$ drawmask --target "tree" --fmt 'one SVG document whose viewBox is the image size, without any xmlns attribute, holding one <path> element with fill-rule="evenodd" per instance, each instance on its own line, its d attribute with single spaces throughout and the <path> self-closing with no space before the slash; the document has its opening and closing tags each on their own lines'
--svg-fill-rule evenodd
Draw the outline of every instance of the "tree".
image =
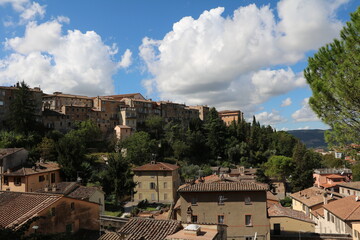
<svg viewBox="0 0 360 240">
<path fill-rule="evenodd" d="M 271 178 L 275 178 L 278 180 L 285 182 L 286 178 L 290 176 L 293 170 L 294 164 L 293 159 L 288 157 L 282 156 L 277 156 L 275 155 L 270 157 L 268 161 L 264 164 L 266 170 L 265 171 L 265 175 Z"/>
<path fill-rule="evenodd" d="M 36 127 L 37 125 L 35 111 L 36 109 L 33 98 L 32 93 L 29 88 L 27 84 L 23 81 L 21 83 L 17 83 L 17 89 L 14 98 L 11 103 L 9 109 L 9 114 L 7 122 L 10 128 L 19 133 L 27 134 L 33 130 L 37 130 Z"/>
<path fill-rule="evenodd" d="M 113 153 L 115 154 L 110 154 L 108 160 L 106 168 L 100 175 L 100 177 L 104 191 L 108 194 L 115 194 L 115 203 L 117 204 L 120 199 L 126 195 L 130 195 L 132 191 L 136 184 L 133 181 L 131 171 L 131 167 L 128 161 L 123 157 L 121 153 Z"/>
<path fill-rule="evenodd" d="M 304 75 L 312 90 L 313 94 L 309 101 L 310 106 L 317 114 L 320 119 L 331 127 L 333 131 L 327 132 L 326 140 L 331 143 L 340 143 L 344 144 L 350 141 L 360 144 L 360 48 L 360 6 L 355 12 L 351 14 L 351 19 L 342 30 L 340 34 L 340 39 L 336 39 L 331 43 L 321 48 L 314 56 L 309 58 L 308 62 L 308 66 L 305 70 Z"/>
</svg>

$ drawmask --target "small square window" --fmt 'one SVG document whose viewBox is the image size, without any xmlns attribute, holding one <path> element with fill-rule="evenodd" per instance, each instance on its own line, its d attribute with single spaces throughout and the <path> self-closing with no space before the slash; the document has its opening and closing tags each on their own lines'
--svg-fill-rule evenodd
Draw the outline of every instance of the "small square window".
<svg viewBox="0 0 360 240">
<path fill-rule="evenodd" d="M 223 195 L 220 195 L 218 198 L 218 204 L 220 205 L 224 205 L 224 203 L 226 199 Z"/>
<path fill-rule="evenodd" d="M 21 185 L 21 177 L 14 177 L 14 185 L 18 186 Z"/>
<path fill-rule="evenodd" d="M 191 204 L 193 205 L 197 205 L 197 198 L 193 197 L 192 199 L 191 197 Z"/>
<path fill-rule="evenodd" d="M 218 215 L 218 222 L 219 224 L 223 224 L 224 222 L 224 215 Z"/>
<path fill-rule="evenodd" d="M 164 189 L 168 188 L 167 187 L 167 182 L 164 182 Z"/>
<path fill-rule="evenodd" d="M 252 226 L 252 216 L 250 215 L 245 215 L 245 225 L 248 226 Z"/>
<path fill-rule="evenodd" d="M 155 183 L 151 182 L 150 185 L 150 189 L 155 189 Z"/>
<path fill-rule="evenodd" d="M 51 216 L 56 216 L 56 210 L 54 206 L 53 208 L 51 208 L 50 212 Z"/>
<path fill-rule="evenodd" d="M 39 177 L 39 182 L 41 182 L 45 181 L 45 177 L 42 175 L 40 176 Z"/>
<path fill-rule="evenodd" d="M 193 223 L 197 223 L 198 219 L 197 215 L 193 215 L 192 217 L 191 215 L 191 222 Z"/>
</svg>

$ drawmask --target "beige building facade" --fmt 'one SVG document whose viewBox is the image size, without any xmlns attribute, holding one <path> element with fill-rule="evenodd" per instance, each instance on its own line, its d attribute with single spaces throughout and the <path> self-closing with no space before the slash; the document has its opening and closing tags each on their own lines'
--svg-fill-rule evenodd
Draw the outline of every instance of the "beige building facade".
<svg viewBox="0 0 360 240">
<path fill-rule="evenodd" d="M 190 184 L 180 187 L 178 191 L 180 195 L 180 217 L 182 222 L 203 223 L 215 223 L 227 225 L 227 239 L 254 239 L 261 240 L 270 239 L 270 224 L 267 216 L 266 195 L 267 186 L 258 183 L 248 182 L 207 182 L 201 183 Z"/>
<path fill-rule="evenodd" d="M 171 164 L 161 162 L 157 162 L 153 161 L 153 162 L 144 165 L 133 169 L 134 173 L 133 181 L 137 184 L 135 188 L 134 201 L 141 201 L 146 199 L 150 202 L 169 203 L 174 203 L 177 199 L 177 190 L 180 184 L 179 166 Z"/>
</svg>

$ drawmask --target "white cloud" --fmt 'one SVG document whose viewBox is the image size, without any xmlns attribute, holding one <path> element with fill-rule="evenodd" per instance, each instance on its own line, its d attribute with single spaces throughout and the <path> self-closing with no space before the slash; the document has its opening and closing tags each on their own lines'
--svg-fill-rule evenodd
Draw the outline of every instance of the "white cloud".
<svg viewBox="0 0 360 240">
<path fill-rule="evenodd" d="M 311 128 L 309 126 L 306 126 L 298 128 L 298 130 L 307 130 Z"/>
<path fill-rule="evenodd" d="M 302 103 L 302 108 L 296 111 L 292 114 L 292 118 L 297 122 L 306 122 L 317 121 L 321 121 L 311 109 L 308 103 L 309 102 L 309 98 L 305 98 Z"/>
<path fill-rule="evenodd" d="M 222 17 L 224 9 L 220 7 L 204 12 L 196 19 L 185 17 L 173 25 L 173 29 L 161 40 L 144 38 L 139 50 L 146 67 L 154 77 L 143 81 L 143 85 L 150 91 L 157 91 L 162 99 L 166 99 L 193 104 L 207 104 L 224 108 L 240 108 L 244 111 L 249 110 L 255 110 L 256 105 L 264 102 L 273 96 L 285 93 L 297 87 L 305 85 L 304 77 L 294 73 L 290 68 L 271 70 L 276 65 L 291 65 L 304 58 L 305 51 L 314 49 L 337 36 L 341 23 L 334 18 L 334 12 L 341 2 L 334 0 L 321 0 L 317 1 L 307 0 L 281 0 L 278 5 L 279 21 L 278 23 L 272 9 L 267 6 L 259 8 L 253 4 L 235 10 L 232 16 Z M 319 9 L 317 17 L 303 13 L 310 8 Z M 301 29 L 297 30 L 292 29 L 297 20 Z M 324 29 L 327 33 L 314 34 L 318 29 Z M 303 26 L 306 21 L 309 26 L 308 32 Z M 285 13 L 288 9 L 292 14 Z"/>
<path fill-rule="evenodd" d="M 31 0 L 0 0 L 0 5 L 3 5 L 10 4 L 14 10 L 20 14 L 20 17 L 19 24 L 25 24 L 33 20 L 37 17 L 43 18 L 45 14 L 46 10 L 45 11 L 46 6 L 44 5 L 40 5 L 39 3 L 30 1 Z M 7 21 L 3 24 L 6 26 L 14 25 L 15 23 L 11 21 Z"/>
<path fill-rule="evenodd" d="M 274 125 L 288 121 L 278 113 L 280 112 L 274 111 L 270 112 L 262 112 L 258 114 L 255 115 L 257 121 L 259 121 L 261 125 Z"/>
<path fill-rule="evenodd" d="M 286 99 L 282 101 L 281 107 L 283 107 L 290 106 L 292 103 L 291 98 L 290 97 L 286 98 Z"/>
<path fill-rule="evenodd" d="M 100 36 L 95 31 L 90 31 L 83 33 L 78 30 L 67 31 L 64 35 L 61 30 L 62 26 L 58 19 L 38 25 L 35 22 L 31 22 L 27 25 L 24 37 L 18 37 L 7 40 L 5 46 L 14 53 L 0 60 L 0 85 L 12 84 L 23 80 L 31 86 L 40 86 L 45 92 L 49 93 L 57 91 L 95 96 L 105 94 L 111 94 L 114 90 L 112 76 L 121 67 L 128 67 L 131 63 L 131 50 L 126 50 L 121 62 L 114 61 L 114 58 L 117 53 L 117 49 L 116 45 L 110 46 L 105 45 Z"/>
</svg>

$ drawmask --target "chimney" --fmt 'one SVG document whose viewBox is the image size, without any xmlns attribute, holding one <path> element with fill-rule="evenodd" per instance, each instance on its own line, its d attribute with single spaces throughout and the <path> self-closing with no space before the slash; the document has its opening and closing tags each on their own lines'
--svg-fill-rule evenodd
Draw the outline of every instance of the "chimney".
<svg viewBox="0 0 360 240">
<path fill-rule="evenodd" d="M 201 227 L 199 225 L 195 224 L 192 224 L 188 225 L 186 228 L 185 226 L 184 233 L 186 235 L 197 236 L 199 235 L 201 231 Z"/>
<path fill-rule="evenodd" d="M 326 191 L 323 195 L 323 202 L 324 206 L 326 204 L 328 204 L 327 194 Z"/>
<path fill-rule="evenodd" d="M 56 184 L 53 184 L 52 187 L 52 192 L 56 192 L 57 190 Z"/>
<path fill-rule="evenodd" d="M 44 191 L 47 192 L 49 191 L 49 186 L 47 186 L 49 185 L 45 186 Z"/>
</svg>

